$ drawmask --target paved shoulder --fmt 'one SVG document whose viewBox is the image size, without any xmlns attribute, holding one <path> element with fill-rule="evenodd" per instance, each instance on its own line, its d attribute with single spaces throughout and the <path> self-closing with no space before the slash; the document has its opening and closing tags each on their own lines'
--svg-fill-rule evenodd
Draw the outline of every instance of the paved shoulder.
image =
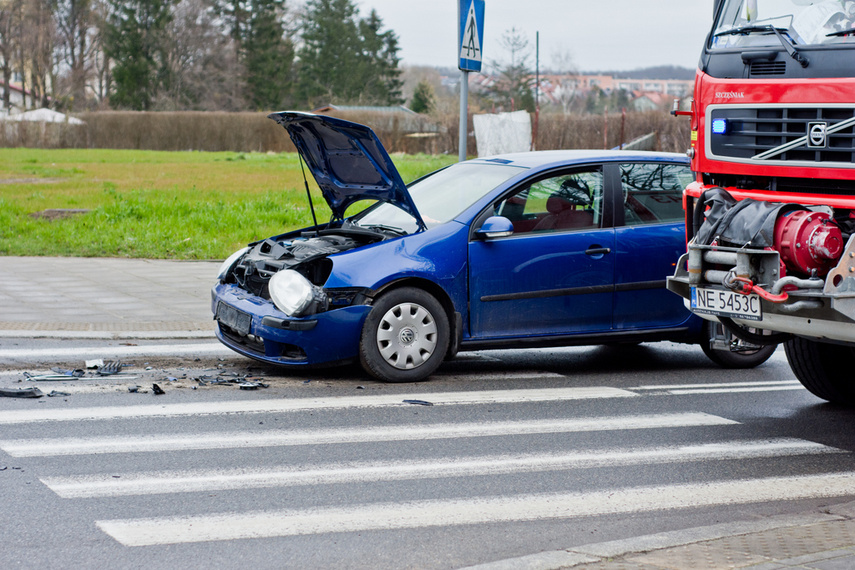
<svg viewBox="0 0 855 570">
<path fill-rule="evenodd" d="M 0 257 L 0 306 L 5 307 L 0 322 L 0 338 L 193 338 L 214 336 L 210 310 L 210 289 L 220 263 L 131 259 L 31 257 Z"/>
</svg>

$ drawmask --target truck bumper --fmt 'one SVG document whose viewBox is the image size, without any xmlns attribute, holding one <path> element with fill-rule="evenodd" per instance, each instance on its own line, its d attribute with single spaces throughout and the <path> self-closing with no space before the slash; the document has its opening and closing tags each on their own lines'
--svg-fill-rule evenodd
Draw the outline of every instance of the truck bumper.
<svg viewBox="0 0 855 570">
<path fill-rule="evenodd" d="M 781 277 L 778 272 L 780 264 L 778 253 L 774 251 L 743 248 L 734 248 L 689 244 L 688 252 L 681 257 L 674 275 L 667 279 L 667 289 L 683 297 L 688 309 L 702 318 L 714 320 L 719 316 L 727 317 L 742 326 L 792 334 L 813 339 L 836 342 L 855 343 L 855 236 L 849 241 L 839 264 L 824 278 L 801 279 L 790 277 Z M 723 313 L 718 314 L 714 311 L 699 311 L 693 299 L 697 289 L 727 292 L 733 291 L 723 284 L 729 275 L 743 276 L 769 293 L 786 294 L 786 300 L 776 303 L 761 297 L 762 316 L 759 320 L 742 318 Z"/>
</svg>

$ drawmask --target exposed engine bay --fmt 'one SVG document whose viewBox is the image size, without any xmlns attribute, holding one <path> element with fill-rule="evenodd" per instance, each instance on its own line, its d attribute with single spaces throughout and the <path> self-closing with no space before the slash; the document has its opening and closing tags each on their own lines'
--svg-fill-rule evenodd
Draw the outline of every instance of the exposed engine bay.
<svg viewBox="0 0 855 570">
<path fill-rule="evenodd" d="M 340 227 L 308 231 L 304 231 L 298 234 L 286 234 L 250 244 L 249 249 L 232 267 L 226 278 L 226 283 L 235 283 L 247 291 L 262 298 L 269 299 L 268 284 L 271 277 L 277 272 L 288 269 L 297 271 L 315 286 L 322 286 L 329 276 L 333 264 L 328 260 L 328 256 L 402 235 L 397 228 L 377 227 L 365 228 L 346 220 Z"/>
</svg>

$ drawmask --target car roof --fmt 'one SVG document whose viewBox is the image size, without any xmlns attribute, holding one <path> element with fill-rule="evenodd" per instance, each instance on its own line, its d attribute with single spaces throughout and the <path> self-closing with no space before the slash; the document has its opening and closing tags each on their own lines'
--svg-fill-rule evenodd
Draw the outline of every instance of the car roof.
<svg viewBox="0 0 855 570">
<path fill-rule="evenodd" d="M 537 168 L 551 165 L 596 162 L 633 161 L 675 162 L 689 165 L 689 159 L 685 154 L 648 151 L 604 150 L 549 150 L 497 155 L 488 157 L 473 159 L 467 162 L 476 163 L 494 163 L 530 168 Z"/>
</svg>

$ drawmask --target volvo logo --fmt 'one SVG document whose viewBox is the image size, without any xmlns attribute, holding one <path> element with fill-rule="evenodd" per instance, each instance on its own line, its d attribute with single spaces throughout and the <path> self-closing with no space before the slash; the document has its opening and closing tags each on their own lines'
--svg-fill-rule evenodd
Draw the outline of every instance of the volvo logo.
<svg viewBox="0 0 855 570">
<path fill-rule="evenodd" d="M 807 140 L 807 148 L 826 148 L 827 144 L 827 122 L 812 122 L 808 123 Z"/>
</svg>

